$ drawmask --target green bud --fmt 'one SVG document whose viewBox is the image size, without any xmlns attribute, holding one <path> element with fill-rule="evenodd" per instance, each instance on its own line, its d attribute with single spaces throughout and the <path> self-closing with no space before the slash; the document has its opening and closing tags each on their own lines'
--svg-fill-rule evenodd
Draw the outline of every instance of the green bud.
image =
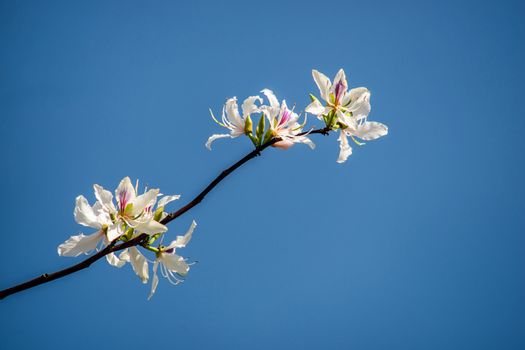
<svg viewBox="0 0 525 350">
<path fill-rule="evenodd" d="M 244 131 L 246 135 L 249 135 L 253 133 L 253 123 L 251 118 L 249 114 L 245 120 L 245 127 Z"/>
<path fill-rule="evenodd" d="M 157 208 L 154 214 L 154 220 L 158 222 L 161 220 L 162 214 L 164 211 L 164 207 L 160 207 L 158 208 Z"/>
<path fill-rule="evenodd" d="M 256 130 L 256 136 L 258 140 L 261 141 L 261 139 L 264 133 L 265 127 L 265 116 L 263 115 L 261 115 Z M 259 146 L 261 144 L 259 141 Z"/>
<path fill-rule="evenodd" d="M 329 128 L 333 128 L 335 122 L 337 118 L 335 113 L 332 109 L 332 111 L 330 111 L 325 120 L 326 124 Z"/>
<path fill-rule="evenodd" d="M 247 135 L 250 139 L 254 145 L 256 147 L 257 147 L 259 140 L 250 133 L 251 134 L 247 134 Z"/>
<path fill-rule="evenodd" d="M 266 133 L 262 142 L 263 145 L 265 143 L 272 139 L 273 135 L 272 131 L 269 129 Z"/>
</svg>

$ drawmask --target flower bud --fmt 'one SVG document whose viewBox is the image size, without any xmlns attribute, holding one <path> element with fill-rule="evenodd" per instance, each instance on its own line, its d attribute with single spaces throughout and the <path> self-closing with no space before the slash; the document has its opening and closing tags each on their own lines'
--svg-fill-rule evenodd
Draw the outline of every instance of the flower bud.
<svg viewBox="0 0 525 350">
<path fill-rule="evenodd" d="M 261 140 L 264 133 L 265 127 L 265 117 L 266 116 L 262 115 L 261 116 L 256 129 L 256 136 L 258 140 Z"/>
<path fill-rule="evenodd" d="M 244 131 L 246 135 L 252 134 L 253 132 L 253 123 L 251 119 L 250 115 L 248 115 L 245 120 L 245 126 Z"/>
</svg>

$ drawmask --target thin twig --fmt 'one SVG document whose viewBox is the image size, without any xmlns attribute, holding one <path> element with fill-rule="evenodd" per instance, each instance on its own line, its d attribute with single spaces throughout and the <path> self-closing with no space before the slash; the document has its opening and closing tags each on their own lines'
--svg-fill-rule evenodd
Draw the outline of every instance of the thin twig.
<svg viewBox="0 0 525 350">
<path fill-rule="evenodd" d="M 143 233 L 135 238 L 117 245 L 117 240 L 112 241 L 109 245 L 95 254 L 80 262 L 68 268 L 51 273 L 42 275 L 21 284 L 0 291 L 0 300 L 8 296 L 69 275 L 89 267 L 93 263 L 111 253 L 144 243 L 149 236 Z M 192 200 L 180 209 L 167 215 L 160 223 L 167 224 L 185 213 L 200 203 L 206 196 L 211 191 L 225 178 L 245 163 L 254 158 L 260 155 L 262 151 L 280 141 L 280 138 L 274 138 L 253 150 L 231 166 L 223 171 L 201 192 Z M 309 134 L 320 134 L 327 135 L 331 129 L 326 128 L 318 129 L 298 134 L 298 136 Z"/>
</svg>

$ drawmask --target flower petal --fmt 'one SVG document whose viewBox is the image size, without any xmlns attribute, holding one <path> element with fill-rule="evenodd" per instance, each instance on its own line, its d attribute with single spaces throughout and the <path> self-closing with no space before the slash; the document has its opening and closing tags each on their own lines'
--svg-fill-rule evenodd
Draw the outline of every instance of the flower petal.
<svg viewBox="0 0 525 350">
<path fill-rule="evenodd" d="M 329 78 L 322 73 L 316 70 L 312 70 L 312 74 L 313 78 L 319 89 L 321 96 L 325 101 L 329 101 L 329 91 L 332 84 L 331 83 Z"/>
<path fill-rule="evenodd" d="M 313 114 L 317 116 L 324 114 L 325 114 L 325 107 L 321 104 L 319 100 L 316 99 L 306 107 L 305 112 Z"/>
<path fill-rule="evenodd" d="M 158 265 L 159 263 L 157 259 L 154 263 L 152 271 L 153 271 L 153 275 L 150 293 L 148 297 L 148 300 L 150 300 L 156 291 L 159 281 L 157 274 Z"/>
<path fill-rule="evenodd" d="M 119 210 L 123 212 L 126 207 L 126 205 L 134 200 L 136 196 L 135 188 L 132 185 L 129 177 L 125 177 L 125 178 L 121 180 L 118 187 L 115 192 L 117 201 L 119 205 Z"/>
<path fill-rule="evenodd" d="M 175 254 L 165 253 L 161 253 L 160 258 L 161 263 L 169 270 L 177 273 L 181 275 L 186 275 L 189 270 L 189 265 L 185 262 L 184 258 Z"/>
<path fill-rule="evenodd" d="M 367 122 L 358 126 L 355 135 L 356 136 L 364 140 L 373 140 L 385 135 L 388 133 L 388 127 L 382 123 L 376 122 Z"/>
<path fill-rule="evenodd" d="M 74 211 L 74 216 L 77 223 L 85 226 L 100 229 L 102 225 L 97 218 L 97 216 L 85 197 L 81 195 L 76 198 L 76 205 Z"/>
<path fill-rule="evenodd" d="M 207 141 L 205 145 L 207 149 L 211 151 L 211 145 L 216 139 L 223 138 L 232 138 L 234 137 L 230 134 L 215 134 L 211 136 L 210 136 Z"/>
<path fill-rule="evenodd" d="M 138 233 L 145 233 L 149 235 L 153 235 L 153 234 L 166 232 L 168 229 L 166 226 L 154 220 L 150 220 L 146 222 L 139 223 L 135 226 L 133 226 Z M 131 225 L 135 224 L 132 222 L 130 222 L 130 226 Z"/>
<path fill-rule="evenodd" d="M 81 234 L 74 236 L 72 236 L 62 244 L 58 246 L 57 251 L 59 256 L 66 256 L 75 257 L 82 254 L 86 254 L 95 249 L 103 237 L 103 231 L 99 231 L 88 236 Z"/>
<path fill-rule="evenodd" d="M 114 223 L 108 227 L 106 235 L 107 235 L 107 240 L 110 242 L 116 239 L 122 235 L 124 233 L 123 232 L 119 224 L 120 223 Z"/>
<path fill-rule="evenodd" d="M 148 282 L 149 276 L 147 259 L 144 257 L 136 247 L 131 247 L 129 250 L 129 260 L 131 264 L 134 271 L 144 284 Z"/>
<path fill-rule="evenodd" d="M 237 99 L 238 98 L 234 97 L 227 100 L 225 106 L 225 110 L 228 120 L 238 128 L 240 128 L 244 129 L 244 124 L 243 120 L 240 115 L 238 110 Z"/>
<path fill-rule="evenodd" d="M 112 213 L 116 213 L 116 209 L 113 202 L 113 194 L 109 191 L 106 190 L 101 186 L 95 183 L 94 188 L 95 196 L 97 200 L 107 212 Z"/>
<path fill-rule="evenodd" d="M 273 144 L 272 147 L 273 147 L 285 150 L 290 148 L 295 143 L 290 140 L 281 140 L 283 141 L 279 141 Z"/>
<path fill-rule="evenodd" d="M 348 157 L 352 154 L 352 149 L 349 144 L 348 141 L 346 134 L 342 129 L 339 137 L 337 141 L 340 141 L 340 151 L 338 159 L 337 158 L 337 163 L 342 163 L 346 161 Z"/>
<path fill-rule="evenodd" d="M 299 141 L 301 143 L 303 143 L 310 147 L 313 151 L 315 148 L 315 143 L 312 141 L 307 137 L 301 137 Z"/>
<path fill-rule="evenodd" d="M 345 87 L 348 87 L 347 81 L 345 73 L 343 69 L 339 69 L 339 70 L 336 75 L 333 82 L 333 86 L 337 85 L 340 81 Z"/>
<path fill-rule="evenodd" d="M 143 212 L 145 208 L 153 206 L 156 202 L 159 191 L 159 189 L 150 189 L 145 193 L 137 197 L 131 202 L 133 205 L 131 212 L 131 215 L 134 217 L 139 215 Z"/>
<path fill-rule="evenodd" d="M 274 114 L 277 114 L 280 108 L 280 104 L 279 104 L 278 100 L 272 90 L 268 89 L 264 89 L 260 91 L 267 97 L 267 98 L 270 104 L 271 109 Z"/>
<path fill-rule="evenodd" d="M 169 196 L 164 196 L 159 200 L 157 204 L 157 208 L 164 207 L 169 203 L 180 198 L 180 195 L 167 195 Z"/>
<path fill-rule="evenodd" d="M 120 268 L 125 265 L 125 264 L 127 260 L 126 259 L 122 259 L 122 257 L 126 257 L 126 254 L 121 253 L 119 257 L 117 257 L 115 253 L 114 254 L 113 252 L 106 255 L 106 259 L 110 265 L 111 265 L 115 267 Z"/>
<path fill-rule="evenodd" d="M 347 111 L 352 112 L 353 117 L 359 120 L 367 117 L 371 110 L 370 99 L 370 91 L 366 88 L 361 87 L 350 90 L 349 94 L 350 100 L 350 104 L 346 107 Z"/>
<path fill-rule="evenodd" d="M 193 220 L 191 225 L 190 226 L 190 227 L 184 236 L 177 236 L 175 240 L 171 242 L 169 246 L 166 247 L 166 251 L 167 250 L 174 248 L 180 248 L 184 247 L 188 244 L 192 237 L 193 232 L 195 228 L 197 225 L 195 221 Z"/>
<path fill-rule="evenodd" d="M 262 98 L 258 96 L 251 96 L 247 98 L 246 98 L 243 103 L 241 109 L 242 107 L 243 117 L 247 118 L 246 117 L 251 114 L 259 112 L 259 108 L 256 106 L 255 101 L 259 101 L 259 104 L 263 102 Z"/>
</svg>

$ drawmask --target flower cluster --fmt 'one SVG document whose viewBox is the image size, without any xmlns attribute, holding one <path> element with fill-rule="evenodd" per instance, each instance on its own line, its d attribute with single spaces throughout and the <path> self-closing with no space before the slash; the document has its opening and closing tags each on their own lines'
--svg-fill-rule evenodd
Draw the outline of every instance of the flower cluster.
<svg viewBox="0 0 525 350">
<path fill-rule="evenodd" d="M 243 135 L 248 136 L 256 147 L 261 145 L 274 138 L 281 139 L 272 146 L 284 149 L 291 147 L 295 143 L 304 143 L 308 145 L 313 149 L 315 146 L 309 138 L 303 135 L 302 131 L 304 124 L 298 124 L 300 116 L 288 107 L 285 100 L 280 103 L 272 91 L 264 88 L 261 92 L 265 95 L 270 104 L 257 106 L 255 102 L 263 103 L 263 99 L 259 96 L 250 96 L 242 103 L 242 117 L 238 111 L 237 98 L 235 97 L 228 99 L 222 110 L 222 122 L 218 121 L 211 110 L 210 111 L 212 117 L 216 123 L 230 130 L 230 134 L 214 134 L 206 141 L 206 147 L 211 150 L 211 146 L 212 142 L 219 138 L 224 138 L 228 137 L 233 138 Z M 260 114 L 258 122 L 254 133 L 252 118 L 252 114 Z M 266 127 L 266 119 L 269 123 Z"/>
<path fill-rule="evenodd" d="M 319 119 L 324 121 L 326 130 L 339 130 L 340 153 L 337 162 L 342 164 L 351 155 L 352 149 L 348 141 L 348 136 L 358 145 L 364 145 L 358 139 L 366 141 L 376 139 L 387 134 L 389 129 L 382 123 L 367 121 L 368 115 L 371 111 L 370 98 L 370 91 L 366 88 L 360 87 L 349 90 L 344 70 L 340 69 L 334 79 L 333 83 L 323 74 L 316 70 L 312 71 L 313 78 L 319 89 L 324 104 L 316 97 L 310 93 L 311 104 L 306 107 L 305 112 L 313 114 Z M 298 123 L 299 115 L 288 108 L 284 99 L 280 105 L 272 90 L 264 89 L 260 91 L 268 98 L 269 105 L 262 105 L 263 100 L 260 96 L 250 96 L 243 103 L 241 116 L 238 110 L 236 97 L 228 99 L 222 110 L 222 122 L 218 121 L 210 110 L 213 119 L 220 125 L 230 130 L 230 134 L 216 134 L 211 136 L 206 143 L 206 148 L 211 149 L 211 144 L 215 139 L 228 137 L 233 138 L 243 135 L 248 136 L 257 148 L 273 139 L 279 139 L 271 145 L 285 150 L 295 143 L 305 143 L 313 149 L 315 145 L 307 136 L 309 132 L 302 132 L 306 122 L 306 114 L 303 124 Z M 261 114 L 254 134 L 253 130 L 252 114 Z M 265 124 L 266 119 L 268 120 L 268 128 Z M 256 101 L 261 105 L 257 106 Z"/>
<path fill-rule="evenodd" d="M 74 212 L 75 219 L 78 224 L 95 229 L 94 233 L 87 235 L 81 234 L 72 236 L 58 247 L 58 255 L 75 257 L 104 247 L 115 241 L 126 242 L 143 234 L 149 237 L 141 244 L 142 248 L 155 253 L 150 299 L 158 286 L 157 268 L 161 264 L 161 274 L 171 282 L 178 284 L 189 270 L 189 265 L 185 259 L 175 254 L 175 249 L 185 247 L 191 237 L 196 224 L 194 221 L 186 234 L 178 237 L 167 246 L 159 245 L 154 248 L 153 243 L 163 236 L 168 228 L 160 222 L 167 215 L 164 211 L 165 206 L 172 201 L 179 199 L 180 195 L 164 196 L 157 200 L 160 195 L 159 189 L 151 189 L 142 194 L 138 195 L 137 188 L 132 185 L 129 177 L 125 177 L 120 183 L 115 192 L 116 204 L 111 192 L 96 184 L 94 186 L 96 201 L 92 207 L 83 195 L 77 197 Z M 120 268 L 128 261 L 137 275 L 145 284 L 149 279 L 149 272 L 148 261 L 136 246 L 132 246 L 123 250 L 118 256 L 112 252 L 106 255 L 107 263 Z"/>
</svg>

